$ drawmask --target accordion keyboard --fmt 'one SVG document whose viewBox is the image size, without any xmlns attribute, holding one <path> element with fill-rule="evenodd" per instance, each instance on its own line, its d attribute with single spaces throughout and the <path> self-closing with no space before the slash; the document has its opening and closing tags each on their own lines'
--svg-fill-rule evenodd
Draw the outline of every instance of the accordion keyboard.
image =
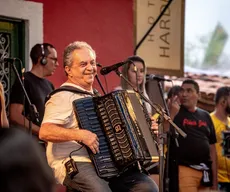
<svg viewBox="0 0 230 192">
<path fill-rule="evenodd" d="M 96 168 L 97 174 L 102 178 L 110 178 L 118 175 L 118 170 L 114 164 L 107 140 L 103 131 L 100 126 L 100 125 L 95 109 L 94 104 L 92 100 L 94 98 L 85 98 L 78 102 L 78 100 L 74 102 L 76 108 L 75 113 L 77 113 L 78 122 L 79 122 L 81 127 L 86 128 L 97 135 L 99 139 L 99 148 L 100 152 L 97 154 L 93 154 L 90 150 L 89 153 L 92 161 L 97 165 Z M 106 119 L 104 117 L 103 122 L 108 123 Z M 108 125 L 108 131 L 106 132 L 110 133 L 109 132 L 110 127 Z M 119 156 L 119 152 L 117 155 Z M 110 136 L 110 134 L 107 135 Z"/>
</svg>

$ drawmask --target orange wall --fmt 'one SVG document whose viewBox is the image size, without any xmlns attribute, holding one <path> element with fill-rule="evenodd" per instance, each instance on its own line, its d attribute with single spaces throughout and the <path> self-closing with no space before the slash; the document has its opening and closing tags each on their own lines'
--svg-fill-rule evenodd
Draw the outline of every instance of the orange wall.
<svg viewBox="0 0 230 192">
<path fill-rule="evenodd" d="M 55 74 L 49 78 L 54 84 L 57 87 L 66 80 L 62 65 L 62 56 L 64 47 L 75 40 L 86 41 L 94 48 L 97 54 L 97 61 L 104 66 L 113 64 L 122 61 L 133 53 L 134 48 L 133 41 L 133 0 L 58 0 L 54 1 L 48 0 L 35 0 L 33 1 L 43 3 L 43 7 L 44 15 L 43 19 L 44 23 L 44 42 L 50 42 L 55 46 L 58 52 L 58 57 L 60 65 Z M 113 72 L 106 76 L 109 91 L 119 84 L 119 79 L 116 74 Z M 99 76 L 104 86 L 105 86 L 104 77 Z M 97 83 L 95 83 L 95 87 L 100 91 L 100 89 Z"/>
</svg>

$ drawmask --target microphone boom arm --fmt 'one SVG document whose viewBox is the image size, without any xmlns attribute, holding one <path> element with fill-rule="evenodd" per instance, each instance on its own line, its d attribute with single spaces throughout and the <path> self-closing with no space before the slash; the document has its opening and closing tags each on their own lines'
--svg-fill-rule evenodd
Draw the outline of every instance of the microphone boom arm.
<svg viewBox="0 0 230 192">
<path fill-rule="evenodd" d="M 185 132 L 178 127 L 166 113 L 164 109 L 162 107 L 152 103 L 149 99 L 140 92 L 134 88 L 130 82 L 125 78 L 119 70 L 115 70 L 116 74 L 120 77 L 124 79 L 133 89 L 135 92 L 139 94 L 142 99 L 150 104 L 152 108 L 154 108 L 157 113 L 163 116 L 165 120 L 169 122 L 177 131 L 181 136 L 185 138 L 188 135 Z"/>
</svg>

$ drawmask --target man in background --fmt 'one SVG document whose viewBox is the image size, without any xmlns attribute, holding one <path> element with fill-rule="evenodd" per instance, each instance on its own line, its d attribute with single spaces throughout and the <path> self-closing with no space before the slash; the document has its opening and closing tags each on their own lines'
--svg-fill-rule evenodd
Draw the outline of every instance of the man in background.
<svg viewBox="0 0 230 192">
<path fill-rule="evenodd" d="M 225 130 L 230 132 L 230 117 L 229 119 L 230 111 L 230 87 L 222 87 L 217 90 L 215 97 L 215 111 L 211 113 L 211 117 L 213 122 L 216 133 L 217 141 L 216 146 L 218 161 L 218 186 L 221 191 L 230 191 L 230 159 L 226 157 L 223 153 L 223 147 L 222 145 L 223 141 L 222 134 Z"/>
<path fill-rule="evenodd" d="M 10 104 L 10 119 L 12 123 L 15 123 L 29 130 L 29 120 L 32 120 L 32 124 L 31 129 L 33 135 L 38 136 L 39 131 L 42 120 L 44 115 L 44 111 L 45 99 L 50 92 L 54 90 L 54 87 L 52 83 L 45 78 L 52 75 L 53 75 L 55 71 L 59 64 L 57 58 L 57 52 L 53 45 L 46 43 L 41 44 L 36 44 L 31 50 L 30 55 L 32 62 L 32 69 L 24 74 L 23 81 L 25 89 L 32 104 L 34 104 L 37 110 L 39 115 L 39 119 L 31 119 L 30 114 L 30 107 L 19 81 L 16 80 L 12 88 Z"/>
<path fill-rule="evenodd" d="M 169 170 L 171 191 L 190 192 L 194 192 L 200 190 L 209 190 L 210 187 L 215 190 L 217 189 L 216 149 L 215 150 L 216 137 L 214 127 L 210 116 L 208 112 L 201 109 L 197 107 L 197 104 L 199 96 L 199 87 L 198 83 L 190 79 L 186 79 L 188 80 L 183 81 L 179 94 L 171 99 L 169 103 L 170 115 L 176 125 L 182 129 L 187 135 L 184 139 L 180 134 L 177 140 L 178 140 L 179 146 L 176 145 L 175 140 L 172 140 L 171 144 L 170 153 L 170 160 L 175 167 L 171 167 Z M 179 189 L 180 190 L 176 189 L 175 183 L 179 183 Z M 178 181 L 173 180 L 178 174 Z M 180 100 L 180 104 L 177 103 L 178 96 Z M 173 190 L 171 187 L 175 188 Z"/>
</svg>

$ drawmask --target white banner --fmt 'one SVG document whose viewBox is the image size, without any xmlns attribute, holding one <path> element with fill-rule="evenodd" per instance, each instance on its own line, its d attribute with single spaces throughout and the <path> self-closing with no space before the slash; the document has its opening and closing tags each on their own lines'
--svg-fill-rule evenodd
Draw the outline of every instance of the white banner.
<svg viewBox="0 0 230 192">
<path fill-rule="evenodd" d="M 184 51 L 184 6 L 185 8 L 184 1 L 186 0 L 173 0 L 172 2 L 164 14 L 137 50 L 136 54 L 142 57 L 145 61 L 148 68 L 148 72 L 151 72 L 151 69 L 160 74 L 165 75 L 183 75 L 184 55 L 183 57 Z M 167 4 L 169 0 L 136 0 L 136 45 L 137 45 L 150 28 L 162 11 Z"/>
</svg>

